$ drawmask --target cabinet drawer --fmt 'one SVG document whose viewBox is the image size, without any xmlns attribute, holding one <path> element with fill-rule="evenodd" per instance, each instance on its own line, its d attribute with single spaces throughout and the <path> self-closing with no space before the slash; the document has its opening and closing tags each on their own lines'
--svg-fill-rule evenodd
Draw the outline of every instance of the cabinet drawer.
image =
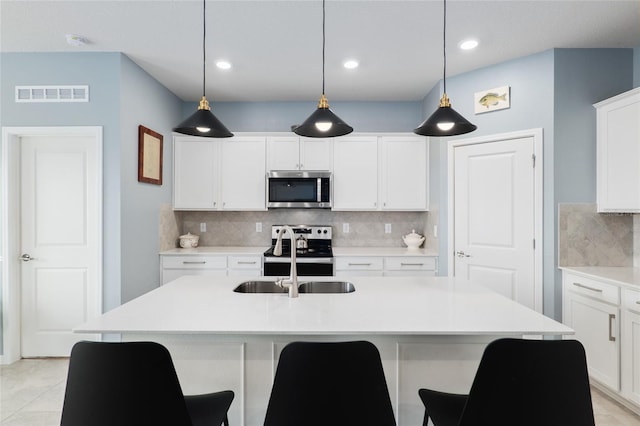
<svg viewBox="0 0 640 426">
<path fill-rule="evenodd" d="M 228 256 L 228 267 L 231 269 L 261 269 L 262 256 Z"/>
<path fill-rule="evenodd" d="M 635 291 L 627 289 L 623 289 L 622 300 L 622 304 L 623 308 L 640 313 L 640 291 Z"/>
<path fill-rule="evenodd" d="M 198 269 L 226 269 L 227 265 L 227 256 L 202 256 L 194 255 L 192 256 L 164 256 L 162 262 L 163 268 Z"/>
<path fill-rule="evenodd" d="M 383 258 L 379 257 L 336 257 L 335 260 L 335 270 L 383 270 Z"/>
<path fill-rule="evenodd" d="M 564 278 L 565 288 L 570 291 L 613 304 L 618 305 L 620 304 L 620 291 L 619 287 L 593 279 L 569 273 L 565 273 Z"/>
<path fill-rule="evenodd" d="M 393 270 L 400 271 L 407 270 L 418 271 L 427 270 L 432 271 L 436 269 L 435 257 L 419 257 L 409 256 L 407 257 L 388 257 L 384 258 L 384 262 L 385 270 Z"/>
</svg>

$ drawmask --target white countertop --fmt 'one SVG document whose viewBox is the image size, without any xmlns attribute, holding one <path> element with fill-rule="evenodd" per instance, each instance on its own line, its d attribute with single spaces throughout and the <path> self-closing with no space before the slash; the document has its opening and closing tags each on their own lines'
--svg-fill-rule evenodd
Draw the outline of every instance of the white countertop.
<svg viewBox="0 0 640 426">
<path fill-rule="evenodd" d="M 444 277 L 349 277 L 357 291 L 347 294 L 303 294 L 292 300 L 285 294 L 242 294 L 231 291 L 242 281 L 256 279 L 251 277 L 222 277 L 184 276 L 106 313 L 76 328 L 76 332 L 99 333 L 117 333 L 259 335 L 289 334 L 302 335 L 467 335 L 573 334 L 573 330 L 483 287 L 464 280 Z M 335 276 L 318 279 L 336 280 Z M 311 279 L 305 276 L 301 281 Z"/>
<path fill-rule="evenodd" d="M 200 255 L 204 254 L 223 255 L 262 255 L 268 248 L 268 246 L 253 247 L 237 246 L 200 246 L 202 247 L 190 248 L 176 248 L 161 252 L 160 255 Z"/>
<path fill-rule="evenodd" d="M 347 256 L 438 256 L 437 251 L 428 250 L 423 248 L 415 249 L 409 249 L 405 247 L 336 247 L 332 247 L 334 257 Z M 244 254 L 249 255 L 263 254 L 268 248 L 268 246 L 255 247 L 223 246 L 203 246 L 195 248 L 176 248 L 161 252 L 160 255 L 200 255 L 204 254 L 223 255 L 240 255 Z"/>
<path fill-rule="evenodd" d="M 590 277 L 597 279 L 609 281 L 615 284 L 620 285 L 637 290 L 640 290 L 640 268 L 628 267 L 561 267 L 560 269 Z"/>
<path fill-rule="evenodd" d="M 404 247 L 337 247 L 333 246 L 332 248 L 334 257 L 349 256 L 438 256 L 437 251 L 428 250 L 423 248 L 411 249 Z"/>
</svg>

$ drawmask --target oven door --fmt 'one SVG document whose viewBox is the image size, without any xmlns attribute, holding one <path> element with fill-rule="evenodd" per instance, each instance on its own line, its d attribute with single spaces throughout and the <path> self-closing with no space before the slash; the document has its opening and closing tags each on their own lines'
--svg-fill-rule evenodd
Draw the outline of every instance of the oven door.
<svg viewBox="0 0 640 426">
<path fill-rule="evenodd" d="M 334 276 L 333 265 L 333 258 L 297 258 L 297 270 L 298 276 Z M 264 257 L 264 276 L 270 276 L 285 277 L 290 275 L 291 262 L 289 257 Z"/>
</svg>

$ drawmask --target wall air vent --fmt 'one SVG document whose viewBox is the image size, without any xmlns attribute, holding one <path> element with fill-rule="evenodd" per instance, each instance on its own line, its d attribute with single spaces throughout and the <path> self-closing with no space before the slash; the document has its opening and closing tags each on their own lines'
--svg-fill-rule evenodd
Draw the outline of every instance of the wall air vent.
<svg viewBox="0 0 640 426">
<path fill-rule="evenodd" d="M 15 102 L 89 102 L 89 86 L 83 85 L 81 86 L 15 86 Z"/>
</svg>

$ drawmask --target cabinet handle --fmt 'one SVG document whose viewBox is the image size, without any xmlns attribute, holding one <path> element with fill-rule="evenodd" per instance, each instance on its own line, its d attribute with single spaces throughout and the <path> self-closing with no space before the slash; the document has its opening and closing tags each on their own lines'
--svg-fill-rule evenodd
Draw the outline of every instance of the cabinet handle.
<svg viewBox="0 0 640 426">
<path fill-rule="evenodd" d="M 604 291 L 601 289 L 595 288 L 579 283 L 574 282 L 573 285 L 574 285 L 581 288 L 596 292 L 601 293 Z"/>
<path fill-rule="evenodd" d="M 351 262 L 347 264 L 350 266 L 369 266 L 372 264 L 370 263 L 351 263 Z"/>
<path fill-rule="evenodd" d="M 423 263 L 405 263 L 403 262 L 402 261 L 401 266 L 422 266 L 425 264 Z"/>
<path fill-rule="evenodd" d="M 183 261 L 183 264 L 206 264 L 206 261 Z"/>
<path fill-rule="evenodd" d="M 256 261 L 239 261 L 236 263 L 241 264 L 246 264 L 251 265 L 256 264 Z"/>
<path fill-rule="evenodd" d="M 609 314 L 609 341 L 615 342 L 616 340 L 615 336 L 613 336 L 613 322 L 615 319 L 615 314 Z"/>
</svg>

